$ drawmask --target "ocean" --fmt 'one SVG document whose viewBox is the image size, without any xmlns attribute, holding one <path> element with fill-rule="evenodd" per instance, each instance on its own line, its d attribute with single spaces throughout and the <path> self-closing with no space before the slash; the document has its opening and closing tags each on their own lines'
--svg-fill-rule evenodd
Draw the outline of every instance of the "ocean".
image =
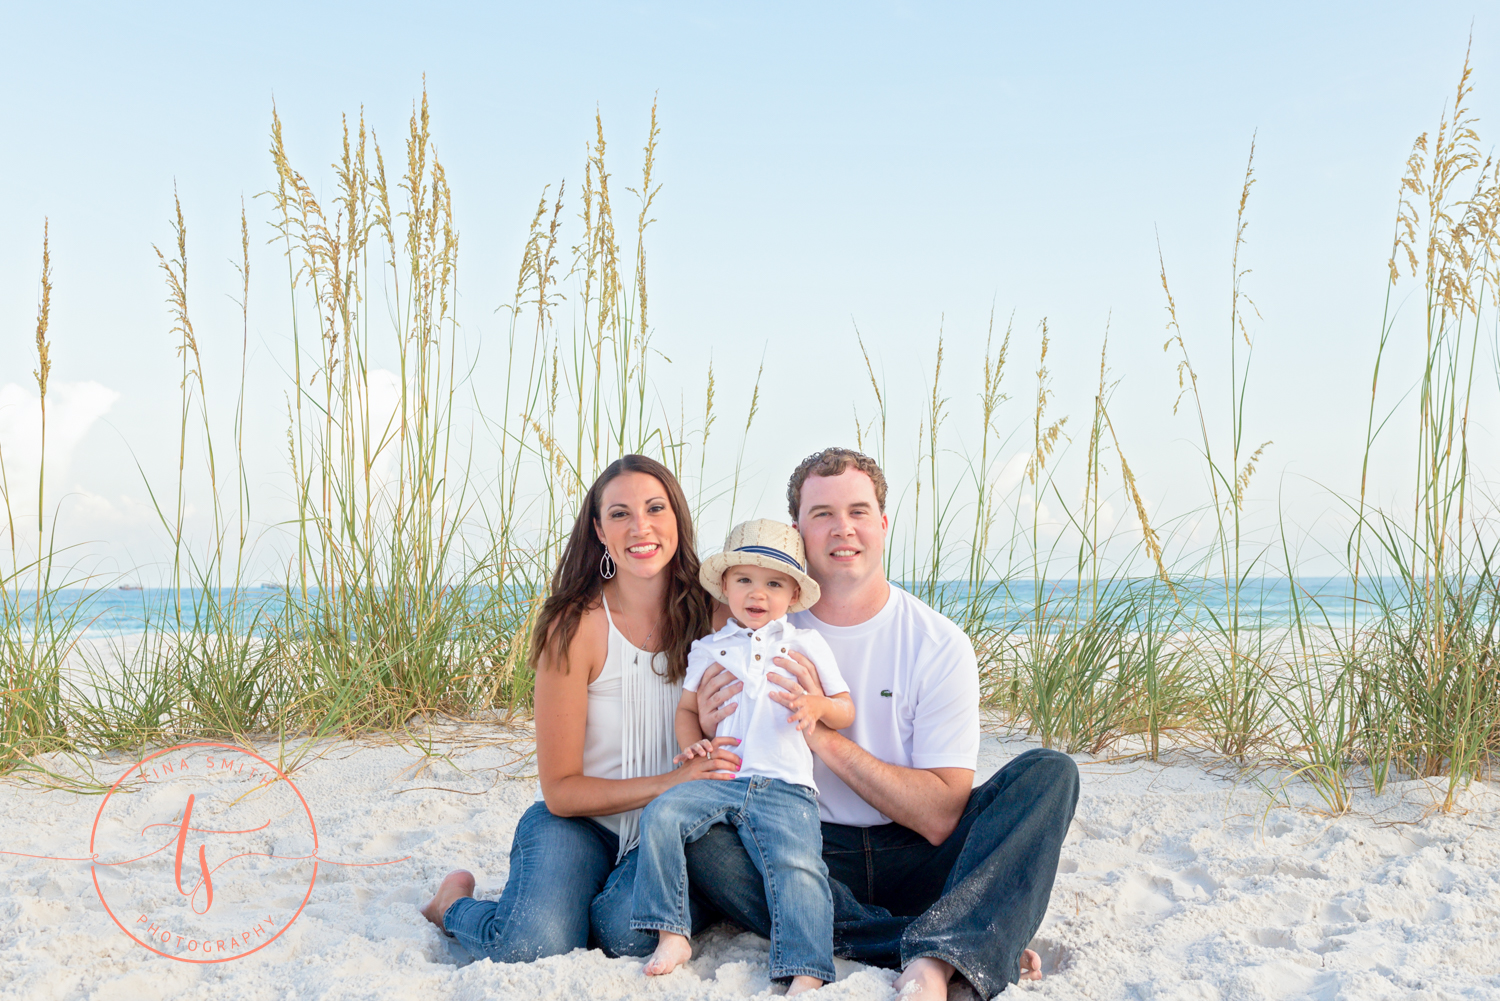
<svg viewBox="0 0 1500 1001">
<path fill-rule="evenodd" d="M 1248 578 L 1238 590 L 1241 627 L 1284 627 L 1291 623 L 1299 604 L 1304 623 L 1346 627 L 1356 613 L 1363 622 L 1380 608 L 1376 595 L 1399 596 L 1395 579 L 1372 578 L 1361 581 L 1357 599 L 1349 577 Z M 51 612 L 74 632 L 94 637 L 125 636 L 151 629 L 191 629 L 204 614 L 211 593 L 198 588 L 180 591 L 181 619 L 178 615 L 179 594 L 170 588 L 63 589 L 56 593 Z M 1227 622 L 1234 596 L 1221 580 L 1198 578 L 1174 581 L 1175 594 L 1155 577 L 1099 582 L 1099 605 L 1127 601 L 1136 604 L 1142 622 L 1149 607 L 1156 623 L 1181 628 L 1213 628 Z M 1022 628 L 1039 613 L 1049 620 L 1087 616 L 1095 594 L 1092 582 L 1067 579 L 1041 581 L 1013 578 L 985 583 L 980 601 L 986 605 L 986 623 L 1003 628 Z M 218 591 L 216 604 L 222 609 L 234 604 L 236 632 L 258 632 L 282 613 L 290 595 L 279 587 L 263 586 Z M 943 582 L 932 596 L 920 585 L 902 585 L 956 616 L 967 602 L 968 586 L 965 582 Z M 12 601 L 18 600 L 22 629 L 31 630 L 35 593 L 12 591 Z M 476 590 L 476 605 L 484 597 Z"/>
</svg>

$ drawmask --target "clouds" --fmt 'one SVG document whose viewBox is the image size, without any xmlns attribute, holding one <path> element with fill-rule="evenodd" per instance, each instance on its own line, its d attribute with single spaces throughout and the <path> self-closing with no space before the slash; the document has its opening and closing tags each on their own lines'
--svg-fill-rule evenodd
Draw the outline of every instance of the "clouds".
<svg viewBox="0 0 1500 1001">
<path fill-rule="evenodd" d="M 120 398 L 120 393 L 95 381 L 79 382 L 52 382 L 49 387 L 46 412 L 46 473 L 49 499 L 68 487 L 72 456 L 90 431 Z M 0 454 L 13 508 L 24 509 L 28 506 L 19 500 L 24 497 L 34 498 L 42 462 L 42 412 L 39 398 L 33 387 L 14 383 L 0 385 Z"/>
</svg>

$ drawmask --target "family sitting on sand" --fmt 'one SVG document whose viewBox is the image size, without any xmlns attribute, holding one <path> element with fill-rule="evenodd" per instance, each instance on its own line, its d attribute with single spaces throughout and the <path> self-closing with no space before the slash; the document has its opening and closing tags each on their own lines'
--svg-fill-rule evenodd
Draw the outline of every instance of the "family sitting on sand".
<svg viewBox="0 0 1500 1001">
<path fill-rule="evenodd" d="M 974 789 L 980 735 L 978 673 L 973 647 L 961 629 L 884 577 L 886 480 L 874 460 L 850 449 L 828 448 L 801 462 L 788 483 L 790 526 L 761 519 L 733 527 L 722 551 L 700 564 L 683 489 L 666 466 L 637 454 L 612 462 L 587 492 L 536 625 L 532 657 L 540 793 L 516 826 L 507 883 L 498 901 L 474 899 L 474 877 L 462 869 L 448 875 L 422 913 L 476 957 L 518 963 L 592 946 L 616 956 L 648 956 L 646 975 L 664 975 L 691 957 L 691 933 L 725 918 L 770 938 L 770 976 L 798 994 L 834 979 L 833 955 L 902 970 L 893 987 L 943 999 L 955 971 L 987 999 L 1019 979 L 1041 979 L 1040 959 L 1026 947 L 1046 912 L 1062 845 L 1079 792 L 1072 759 L 1051 750 L 1028 750 Z"/>
</svg>

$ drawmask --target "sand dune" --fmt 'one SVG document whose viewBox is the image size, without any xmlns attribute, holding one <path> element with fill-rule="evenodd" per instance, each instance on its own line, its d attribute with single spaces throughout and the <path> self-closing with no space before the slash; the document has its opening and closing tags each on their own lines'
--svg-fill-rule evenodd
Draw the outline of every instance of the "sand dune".
<svg viewBox="0 0 1500 1001">
<path fill-rule="evenodd" d="M 1416 780 L 1392 785 L 1382 797 L 1361 796 L 1352 815 L 1328 819 L 1306 788 L 1294 783 L 1273 800 L 1255 781 L 1185 754 L 1166 764 L 1079 758 L 1085 781 L 1049 913 L 1033 944 L 1043 957 L 1047 980 L 1007 992 L 1050 998 L 1475 998 L 1500 996 L 1500 789 L 1478 782 L 1463 794 L 1460 812 L 1435 813 L 1436 787 Z M 40 787 L 14 777 L 0 788 L 7 893 L 0 907 L 0 998 L 258 1001 L 310 998 L 744 998 L 777 993 L 767 981 L 766 940 L 724 925 L 701 937 L 695 960 L 671 976 L 647 982 L 638 962 L 585 951 L 524 965 L 459 962 L 449 945 L 416 911 L 448 868 L 461 864 L 476 872 L 481 896 L 499 895 L 514 824 L 535 794 L 523 736 L 471 725 L 446 732 L 427 750 L 413 746 L 334 743 L 320 746 L 292 774 L 316 823 L 319 856 L 330 861 L 395 864 L 361 867 L 321 864 L 304 910 L 279 938 L 255 953 L 213 964 L 187 964 L 156 956 L 124 934 L 104 910 L 88 862 L 47 861 L 14 853 L 84 858 L 102 797 Z M 225 869 L 215 908 L 295 903 L 307 865 L 235 881 Z M 199 775 L 162 775 L 112 807 L 171 821 Z M 106 899 L 182 902 L 169 875 L 121 868 L 104 878 Z M 840 961 L 838 981 L 818 993 L 827 999 L 890 999 L 893 972 Z M 114 781 L 132 761 L 117 757 L 42 762 L 57 773 Z M 986 737 L 980 779 L 1032 744 L 1016 737 Z M 297 807 L 275 812 L 277 853 L 302 854 Z M 187 875 L 197 872 L 189 842 Z"/>
</svg>

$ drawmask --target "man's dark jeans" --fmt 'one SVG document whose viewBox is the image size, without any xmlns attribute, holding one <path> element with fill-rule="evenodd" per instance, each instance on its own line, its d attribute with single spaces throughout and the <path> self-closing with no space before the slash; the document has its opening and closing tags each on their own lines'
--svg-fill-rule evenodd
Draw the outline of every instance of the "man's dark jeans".
<svg viewBox="0 0 1500 1001">
<path fill-rule="evenodd" d="M 863 829 L 823 823 L 823 850 L 835 904 L 835 954 L 876 965 L 901 969 L 918 958 L 933 957 L 950 963 L 987 999 L 1018 980 L 1020 956 L 1045 916 L 1063 842 L 1073 815 L 1079 788 L 1077 765 L 1063 753 L 1037 749 L 1021 754 L 971 793 L 967 808 L 952 834 L 938 847 L 898 823 Z M 737 923 L 769 937 L 770 925 L 761 878 L 732 828 L 721 825 L 687 847 L 689 878 L 694 894 Z"/>
</svg>

